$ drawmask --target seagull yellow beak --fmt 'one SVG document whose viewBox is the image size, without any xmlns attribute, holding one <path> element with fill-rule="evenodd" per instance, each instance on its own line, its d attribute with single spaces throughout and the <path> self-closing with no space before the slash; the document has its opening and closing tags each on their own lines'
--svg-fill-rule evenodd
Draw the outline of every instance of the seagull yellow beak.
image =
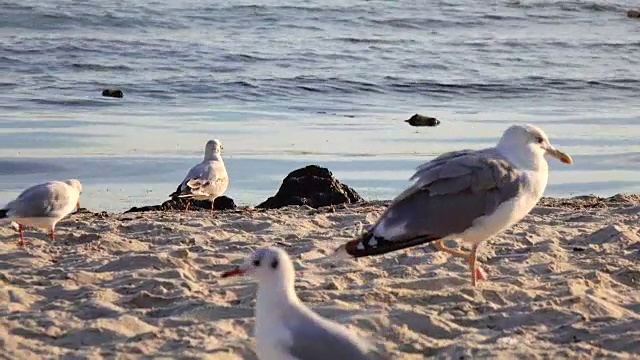
<svg viewBox="0 0 640 360">
<path fill-rule="evenodd" d="M 547 153 L 561 161 L 563 163 L 568 164 L 572 164 L 573 162 L 571 156 L 551 146 L 547 149 Z"/>
</svg>

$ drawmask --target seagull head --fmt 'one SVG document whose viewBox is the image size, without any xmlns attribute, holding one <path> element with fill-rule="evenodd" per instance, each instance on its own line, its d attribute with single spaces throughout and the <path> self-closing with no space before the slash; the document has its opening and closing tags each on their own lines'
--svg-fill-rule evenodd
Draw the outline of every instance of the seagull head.
<svg viewBox="0 0 640 360">
<path fill-rule="evenodd" d="M 206 143 L 205 148 L 205 159 L 212 159 L 215 155 L 220 155 L 224 147 L 223 146 L 221 141 L 217 139 L 211 139 Z"/>
<path fill-rule="evenodd" d="M 242 264 L 233 269 L 222 274 L 223 278 L 243 275 L 247 275 L 255 277 L 259 283 L 281 283 L 286 287 L 290 286 L 293 287 L 294 277 L 294 271 L 292 262 L 286 252 L 282 249 L 270 247 L 264 247 L 258 249 Z"/>
<path fill-rule="evenodd" d="M 503 154 L 508 157 L 515 156 L 514 160 L 522 165 L 527 165 L 528 161 L 536 164 L 547 154 L 558 159 L 563 163 L 568 164 L 572 164 L 572 158 L 567 154 L 555 148 L 551 143 L 548 137 L 542 129 L 536 126 L 529 124 L 514 125 L 505 130 L 498 144 L 498 149 L 503 150 Z"/>
<path fill-rule="evenodd" d="M 65 183 L 76 190 L 77 190 L 78 194 L 81 194 L 83 190 L 83 188 L 81 182 L 77 179 L 69 179 L 63 182 L 65 182 Z M 79 207 L 80 209 L 80 202 L 79 197 L 78 195 L 78 200 L 76 205 L 78 209 Z"/>
</svg>

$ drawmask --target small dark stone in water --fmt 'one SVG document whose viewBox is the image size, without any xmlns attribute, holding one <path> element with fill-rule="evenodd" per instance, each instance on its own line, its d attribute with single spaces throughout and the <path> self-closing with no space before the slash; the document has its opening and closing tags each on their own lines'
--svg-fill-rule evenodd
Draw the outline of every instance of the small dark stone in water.
<svg viewBox="0 0 640 360">
<path fill-rule="evenodd" d="M 108 97 L 123 98 L 123 93 L 121 90 L 117 89 L 106 89 L 102 91 L 102 96 Z"/>
<path fill-rule="evenodd" d="M 640 18 L 640 10 L 638 9 L 629 9 L 631 10 L 627 10 L 627 16 L 630 18 Z"/>
<path fill-rule="evenodd" d="M 420 127 L 421 126 L 427 126 L 434 127 L 439 125 L 440 123 L 441 122 L 437 119 L 433 117 L 426 116 L 418 114 L 415 114 L 410 118 L 404 121 L 408 123 L 412 126 Z"/>
<path fill-rule="evenodd" d="M 573 251 L 576 252 L 581 252 L 586 250 L 585 248 L 581 247 L 573 247 Z"/>
<path fill-rule="evenodd" d="M 256 208 L 270 209 L 283 207 L 291 205 L 306 205 L 315 208 L 346 203 L 353 203 L 363 201 L 362 197 L 354 190 L 348 186 L 339 182 L 328 169 L 315 165 L 310 165 L 293 171 L 287 175 L 276 194 L 257 206 Z"/>
<path fill-rule="evenodd" d="M 166 201 L 160 205 L 137 207 L 133 207 L 123 213 L 126 213 L 153 211 L 185 210 L 186 206 L 186 200 L 181 198 L 177 198 Z M 231 210 L 237 207 L 233 199 L 226 196 L 220 196 L 214 200 L 214 210 L 218 211 L 221 210 Z M 211 210 L 211 202 L 207 200 L 190 200 L 190 210 L 196 209 Z"/>
</svg>

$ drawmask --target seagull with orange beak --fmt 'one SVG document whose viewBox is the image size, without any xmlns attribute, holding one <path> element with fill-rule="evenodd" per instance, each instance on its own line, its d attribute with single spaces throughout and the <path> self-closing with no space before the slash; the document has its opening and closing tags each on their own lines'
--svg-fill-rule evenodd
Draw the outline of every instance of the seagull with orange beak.
<svg viewBox="0 0 640 360">
<path fill-rule="evenodd" d="M 41 184 L 35 185 L 25 190 L 14 200 L 8 203 L 0 212 L 0 219 L 8 219 L 18 224 L 18 230 L 20 234 L 19 246 L 25 245 L 23 227 L 28 226 L 45 229 L 49 231 L 51 241 L 55 241 L 55 226 L 62 219 L 74 211 L 73 210 L 80 207 L 80 195 L 82 192 L 82 186 L 79 180 L 75 179 L 71 179 L 63 181 L 52 181 Z"/>
<path fill-rule="evenodd" d="M 337 248 L 333 255 L 340 258 L 349 257 L 356 258 L 383 254 L 432 242 L 438 249 L 454 256 L 465 259 L 469 267 L 472 287 L 476 285 L 476 280 L 484 280 L 484 275 L 476 265 L 477 250 L 481 242 L 493 236 L 524 218 L 540 200 L 547 186 L 549 170 L 545 154 L 554 157 L 566 164 L 572 164 L 572 158 L 554 147 L 542 129 L 530 124 L 512 126 L 506 129 L 495 147 L 478 150 L 463 150 L 446 153 L 420 166 L 411 178 L 412 184 L 395 198 L 374 225 L 354 239 Z M 468 253 L 447 247 L 442 243 L 446 240 L 460 240 L 472 247 Z"/>
</svg>

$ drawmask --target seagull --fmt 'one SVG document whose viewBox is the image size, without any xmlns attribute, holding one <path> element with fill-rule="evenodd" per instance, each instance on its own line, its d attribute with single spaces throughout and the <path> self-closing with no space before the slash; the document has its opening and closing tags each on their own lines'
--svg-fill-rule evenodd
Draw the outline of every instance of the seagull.
<svg viewBox="0 0 640 360">
<path fill-rule="evenodd" d="M 49 230 L 50 237 L 51 241 L 55 241 L 55 226 L 61 219 L 68 215 L 76 208 L 80 208 L 80 203 L 79 199 L 82 192 L 82 186 L 79 180 L 75 179 L 70 179 L 63 181 L 52 181 L 32 186 L 24 191 L 14 200 L 8 203 L 0 212 L 0 218 L 5 218 L 18 223 L 18 229 L 20 236 L 19 246 L 25 246 L 23 226 L 30 226 Z"/>
<path fill-rule="evenodd" d="M 186 176 L 175 192 L 169 195 L 172 198 L 186 198 L 186 204 L 185 213 L 188 212 L 190 199 L 199 200 L 209 200 L 211 203 L 211 214 L 213 214 L 214 208 L 214 200 L 225 192 L 229 183 L 229 179 L 221 154 L 223 147 L 222 143 L 217 139 L 212 139 L 205 144 L 204 160 L 200 163 L 191 168 Z"/>
<path fill-rule="evenodd" d="M 472 286 L 476 286 L 476 280 L 484 280 L 482 273 L 476 266 L 476 254 L 480 243 L 519 221 L 530 212 L 543 195 L 548 181 L 548 164 L 544 156 L 548 154 L 566 164 L 572 164 L 572 158 L 554 147 L 542 129 L 530 124 L 512 125 L 505 131 L 496 146 L 480 150 L 462 150 L 445 153 L 420 166 L 410 179 L 411 185 L 394 199 L 375 224 L 354 239 L 338 247 L 332 255 L 339 258 L 355 258 L 382 254 L 431 242 L 441 251 L 466 260 L 470 269 Z M 472 246 L 469 253 L 446 247 L 442 242 L 453 239 L 461 240 Z"/>
<path fill-rule="evenodd" d="M 344 327 L 320 316 L 304 305 L 297 296 L 294 289 L 295 274 L 292 262 L 286 252 L 278 248 L 264 247 L 258 249 L 241 265 L 223 274 L 222 278 L 240 275 L 253 275 L 258 281 L 255 333 L 257 345 L 257 355 L 260 360 L 286 360 L 343 359 L 354 360 L 377 359 L 378 353 L 372 345 Z"/>
</svg>

